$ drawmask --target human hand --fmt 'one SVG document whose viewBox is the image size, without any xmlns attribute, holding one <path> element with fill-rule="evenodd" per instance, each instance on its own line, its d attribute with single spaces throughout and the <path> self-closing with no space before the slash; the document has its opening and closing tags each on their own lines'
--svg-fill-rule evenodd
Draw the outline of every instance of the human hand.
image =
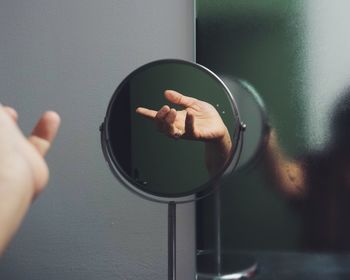
<svg viewBox="0 0 350 280">
<path fill-rule="evenodd" d="M 47 112 L 42 115 L 33 130 L 31 134 L 27 139 L 23 134 L 16 123 L 18 115 L 16 111 L 9 107 L 4 107 L 0 106 L 0 182 L 2 182 L 2 186 L 7 185 L 19 191 L 28 191 L 33 199 L 44 189 L 48 181 L 49 175 L 49 171 L 46 163 L 44 157 L 56 135 L 60 124 L 60 118 L 58 114 L 54 112 Z"/>
<path fill-rule="evenodd" d="M 166 105 L 157 111 L 141 107 L 137 108 L 136 112 L 152 120 L 154 120 L 159 130 L 168 136 L 174 138 L 180 138 L 208 142 L 217 140 L 221 140 L 229 135 L 227 128 L 223 122 L 218 112 L 211 104 L 191 97 L 186 96 L 172 90 L 166 90 L 164 94 L 166 99 L 172 103 L 178 105 L 183 106 L 184 110 L 176 110 Z"/>
<path fill-rule="evenodd" d="M 58 114 L 54 112 L 47 112 L 42 115 L 33 130 L 31 134 L 27 139 L 23 134 L 16 123 L 18 115 L 16 111 L 9 107 L 4 107 L 0 105 L 0 256 L 18 228 L 34 198 L 43 190 L 48 181 L 49 175 L 49 171 L 46 163 L 44 157 L 56 135 L 60 122 L 60 118 Z"/>
</svg>

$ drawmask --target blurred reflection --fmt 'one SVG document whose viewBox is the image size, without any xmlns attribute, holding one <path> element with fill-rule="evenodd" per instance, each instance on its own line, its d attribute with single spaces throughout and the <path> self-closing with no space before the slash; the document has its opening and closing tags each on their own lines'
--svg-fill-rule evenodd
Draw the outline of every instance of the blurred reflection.
<svg viewBox="0 0 350 280">
<path fill-rule="evenodd" d="M 279 146 L 275 129 L 271 129 L 266 146 L 266 154 L 268 173 L 275 182 L 281 192 L 292 201 L 296 209 L 300 212 L 303 225 L 303 248 L 309 250 L 345 251 L 350 249 L 350 223 L 349 219 L 350 211 L 350 109 L 350 90 L 348 90 L 334 108 L 331 120 L 331 139 L 323 150 L 310 152 L 295 160 L 291 160 L 286 157 L 284 152 Z"/>
<path fill-rule="evenodd" d="M 209 173 L 212 176 L 216 175 L 224 166 L 231 154 L 232 150 L 232 144 L 229 132 L 217 110 L 211 104 L 192 97 L 186 96 L 178 92 L 171 90 L 166 90 L 164 94 L 165 98 L 174 105 L 182 106 L 183 110 L 177 110 L 166 105 L 163 106 L 157 111 L 148 108 L 138 107 L 136 111 L 139 114 L 154 121 L 159 131 L 172 138 L 177 139 L 182 139 L 200 141 L 205 142 L 205 163 Z"/>
</svg>

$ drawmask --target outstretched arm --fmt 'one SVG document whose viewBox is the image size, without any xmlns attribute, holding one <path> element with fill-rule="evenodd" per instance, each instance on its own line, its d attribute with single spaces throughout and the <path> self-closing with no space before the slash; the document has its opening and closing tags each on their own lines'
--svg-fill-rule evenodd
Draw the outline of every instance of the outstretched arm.
<svg viewBox="0 0 350 280">
<path fill-rule="evenodd" d="M 27 138 L 23 135 L 16 123 L 17 119 L 17 113 L 13 108 L 0 106 L 0 256 L 18 228 L 34 198 L 43 190 L 48 181 L 49 173 L 44 157 L 49 149 L 58 129 L 60 122 L 59 116 L 53 112 L 48 112 L 44 113 L 33 130 L 32 134 Z"/>
<path fill-rule="evenodd" d="M 231 138 L 227 129 L 216 109 L 209 103 L 184 95 L 172 90 L 167 90 L 164 94 L 166 99 L 172 103 L 183 107 L 183 110 L 176 110 L 166 105 L 157 111 L 141 107 L 137 108 L 136 112 L 152 120 L 156 123 L 158 130 L 171 138 L 201 141 L 205 143 L 205 152 L 206 164 L 208 171 L 211 175 L 215 175 L 223 166 L 231 154 L 232 146 Z"/>
<path fill-rule="evenodd" d="M 288 159 L 279 145 L 276 132 L 274 129 L 271 129 L 266 139 L 266 146 L 265 155 L 267 172 L 271 178 L 272 178 L 278 189 L 282 194 L 289 198 L 304 198 L 306 191 L 306 183 L 304 170 L 302 162 Z"/>
</svg>

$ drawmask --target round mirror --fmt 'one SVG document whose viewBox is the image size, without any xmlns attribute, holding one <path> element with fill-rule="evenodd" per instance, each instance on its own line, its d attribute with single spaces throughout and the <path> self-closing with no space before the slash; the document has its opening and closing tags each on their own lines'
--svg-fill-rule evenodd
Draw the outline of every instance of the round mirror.
<svg viewBox="0 0 350 280">
<path fill-rule="evenodd" d="M 263 150 L 266 137 L 269 130 L 268 118 L 265 105 L 261 97 L 252 85 L 245 81 L 236 78 L 223 75 L 219 75 L 222 80 L 232 93 L 239 109 L 240 115 L 241 118 L 249 129 L 246 130 L 244 134 L 244 141 L 239 161 L 237 166 L 237 170 L 245 170 L 252 167 L 258 160 Z"/>
<path fill-rule="evenodd" d="M 241 123 L 235 100 L 225 84 L 213 73 L 201 65 L 181 60 L 161 60 L 144 65 L 127 76 L 117 88 L 109 104 L 104 122 L 101 127 L 101 138 L 104 154 L 114 174 L 128 187 L 133 191 L 145 197 L 158 200 L 182 198 L 195 194 L 205 195 L 213 189 L 215 182 L 235 166 L 239 149 L 241 136 Z"/>
</svg>

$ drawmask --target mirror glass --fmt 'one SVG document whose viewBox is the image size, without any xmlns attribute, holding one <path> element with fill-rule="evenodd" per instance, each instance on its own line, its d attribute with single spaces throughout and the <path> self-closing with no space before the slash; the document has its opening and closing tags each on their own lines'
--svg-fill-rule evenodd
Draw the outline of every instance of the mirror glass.
<svg viewBox="0 0 350 280">
<path fill-rule="evenodd" d="M 219 74 L 219 76 L 233 95 L 239 109 L 240 116 L 247 128 L 244 133 L 243 139 L 242 148 L 237 165 L 237 171 L 241 171 L 253 168 L 262 155 L 264 147 L 264 142 L 267 136 L 269 127 L 268 118 L 263 100 L 254 87 L 246 81 L 237 79 L 237 78 L 227 75 Z"/>
<path fill-rule="evenodd" d="M 222 243 L 225 251 L 254 250 L 337 252 L 350 251 L 350 143 L 350 77 L 349 72 L 350 60 L 349 1 L 316 1 L 308 0 L 285 1 L 273 0 L 263 1 L 223 0 L 219 1 L 197 0 L 196 35 L 197 62 L 224 76 L 235 77 L 249 81 L 256 89 L 265 104 L 269 122 L 269 128 L 262 146 L 262 155 L 250 172 L 230 177 L 222 188 Z M 214 226 L 207 221 L 202 221 L 197 228 L 200 249 L 207 249 L 215 238 L 208 233 Z M 197 203 L 198 217 L 210 215 L 214 204 L 208 200 Z M 244 104 L 239 104 L 239 111 L 244 111 Z"/>
<path fill-rule="evenodd" d="M 161 60 L 144 65 L 130 74 L 117 88 L 109 104 L 104 124 L 102 143 L 111 167 L 116 175 L 126 180 L 128 184 L 142 192 L 159 197 L 182 197 L 207 190 L 213 187 L 213 182 L 222 175 L 227 168 L 232 164 L 234 155 L 237 150 L 240 131 L 240 121 L 238 111 L 234 100 L 228 89 L 218 77 L 207 69 L 197 64 L 179 60 Z"/>
</svg>

